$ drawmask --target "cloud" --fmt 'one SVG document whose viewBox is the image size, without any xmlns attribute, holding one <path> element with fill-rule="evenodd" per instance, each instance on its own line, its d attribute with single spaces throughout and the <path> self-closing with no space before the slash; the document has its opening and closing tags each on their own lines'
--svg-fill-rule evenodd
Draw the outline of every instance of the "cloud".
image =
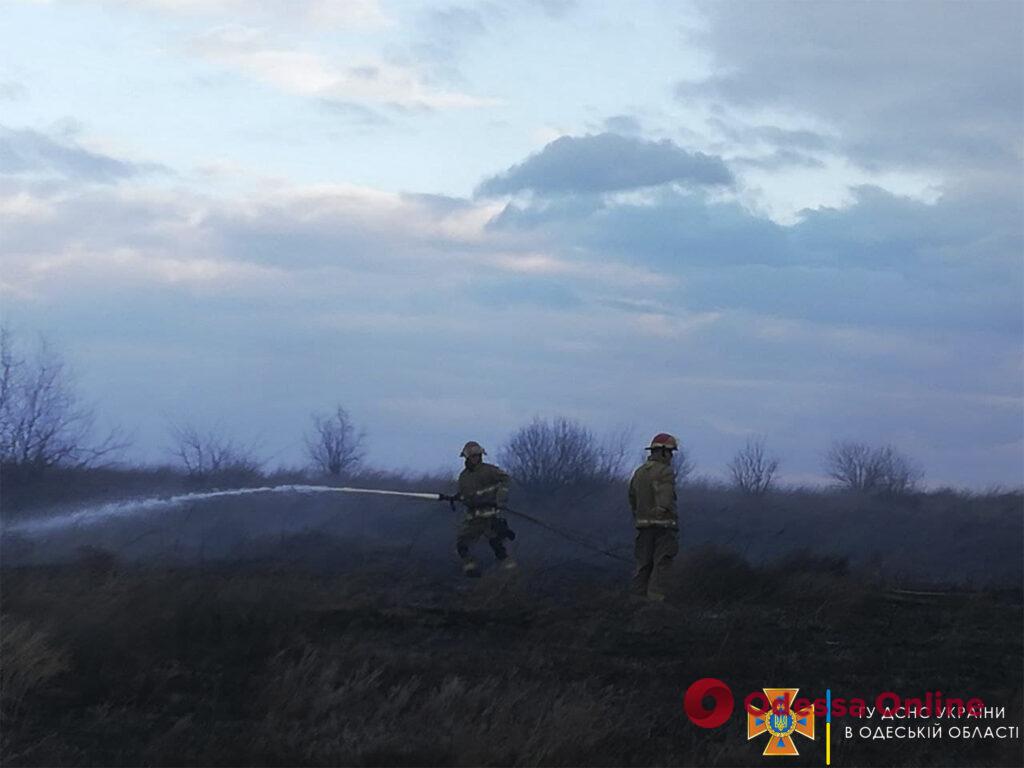
<svg viewBox="0 0 1024 768">
<path fill-rule="evenodd" d="M 377 0 L 263 0 L 254 3 L 250 0 L 95 0 L 105 4 L 126 7 L 142 7 L 173 14 L 229 16 L 236 20 L 246 17 L 257 19 L 272 19 L 277 23 L 300 22 L 319 26 L 338 27 L 373 27 L 386 24 L 390 21 Z"/>
<path fill-rule="evenodd" d="M 477 194 L 485 196 L 505 195 L 528 190 L 541 194 L 594 193 L 628 190 L 676 182 L 700 186 L 720 186 L 732 184 L 733 177 L 721 159 L 698 152 L 689 153 L 668 140 L 655 142 L 604 133 L 580 137 L 564 136 L 550 143 L 540 151 L 502 173 L 484 180 L 477 189 Z"/>
<path fill-rule="evenodd" d="M 198 412 L 223 414 L 225 424 L 250 429 L 255 412 L 269 434 L 284 435 L 343 391 L 348 406 L 405 461 L 423 467 L 425 451 L 459 439 L 458 429 L 425 429 L 406 411 L 390 413 L 388 403 L 443 401 L 473 378 L 473 409 L 464 423 L 486 424 L 494 411 L 513 426 L 540 410 L 574 414 L 600 428 L 608 426 L 609 414 L 655 427 L 668 411 L 695 442 L 703 466 L 728 455 L 737 430 L 764 432 L 788 450 L 787 463 L 795 472 L 816 470 L 815 446 L 855 432 L 873 440 L 906 440 L 934 477 L 978 482 L 1015 477 L 1014 454 L 999 452 L 997 465 L 961 467 L 942 445 L 955 441 L 974 455 L 1019 437 L 1021 234 L 1013 205 L 945 197 L 930 205 L 869 188 L 857 189 L 850 207 L 810 211 L 787 228 L 702 192 L 665 185 L 619 194 L 580 193 L 505 202 L 423 194 L 398 194 L 349 185 L 262 184 L 219 198 L 148 183 L 144 176 L 116 185 L 84 185 L 18 175 L 0 176 L 0 221 L 5 310 L 23 325 L 61 333 L 129 424 L 152 419 L 153 404 L 191 403 Z M 657 371 L 659 387 L 637 385 L 637 376 Z M 175 378 L 157 373 L 173 363 Z"/>
<path fill-rule="evenodd" d="M 18 101 L 25 100 L 28 96 L 28 90 L 22 83 L 8 79 L 0 79 L 0 100 Z"/>
<path fill-rule="evenodd" d="M 241 285 L 267 283 L 284 279 L 282 271 L 246 263 L 194 255 L 177 255 L 170 249 L 138 249 L 124 247 L 99 251 L 84 250 L 71 246 L 54 255 L 39 257 L 16 266 L 11 276 L 29 293 L 39 294 L 41 283 L 54 280 L 58 276 L 74 275 L 79 287 L 97 291 L 116 274 L 122 287 L 135 287 L 156 284 L 181 285 L 223 292 L 230 285 L 228 292 L 236 292 Z"/>
<path fill-rule="evenodd" d="M 980 166 L 1019 177 L 1021 166 L 1019 139 L 1024 102 L 1024 5 L 1014 0 L 1006 2 L 964 3 L 931 2 L 895 3 L 771 2 L 705 2 L 706 31 L 693 40 L 709 49 L 715 60 L 711 77 L 680 83 L 676 95 L 686 103 L 698 98 L 751 114 L 768 111 L 802 117 L 830 126 L 842 151 L 866 166 L 940 169 L 952 175 L 973 173 Z"/>
<path fill-rule="evenodd" d="M 946 196 L 932 205 L 865 186 L 854 191 L 853 204 L 845 208 L 810 210 L 794 225 L 782 226 L 752 213 L 735 202 L 713 201 L 701 193 L 662 189 L 639 201 L 580 196 L 508 204 L 489 226 L 504 235 L 533 238 L 552 253 L 573 252 L 643 267 L 676 280 L 675 300 L 694 310 L 732 310 L 839 325 L 990 332 L 1009 338 L 1020 337 L 1020 286 L 1024 279 L 1019 255 L 1024 249 L 1019 207 L 1011 201 L 972 201 Z"/>
<path fill-rule="evenodd" d="M 498 100 L 475 96 L 453 89 L 437 87 L 427 82 L 416 68 L 372 57 L 350 58 L 343 64 L 316 52 L 283 47 L 271 42 L 262 30 L 235 25 L 218 28 L 193 40 L 189 49 L 196 55 L 242 73 L 288 93 L 341 105 L 341 109 L 351 109 L 352 105 L 389 107 L 401 109 L 436 109 L 489 107 L 499 104 Z"/>
<path fill-rule="evenodd" d="M 618 134 L 626 136 L 638 136 L 642 131 L 642 126 L 640 122 L 636 117 L 624 114 L 610 116 L 605 119 L 603 124 L 606 132 Z"/>
<path fill-rule="evenodd" d="M 727 121 L 720 118 L 712 118 L 709 123 L 734 141 L 745 144 L 764 144 L 771 147 L 792 151 L 821 151 L 833 149 L 835 145 L 835 137 L 814 130 L 787 128 L 764 123 L 747 125 Z"/>
<path fill-rule="evenodd" d="M 326 98 L 321 102 L 325 110 L 348 124 L 368 128 L 376 128 L 391 125 L 393 121 L 380 112 L 358 103 Z"/>
<path fill-rule="evenodd" d="M 554 19 L 562 19 L 578 8 L 578 0 L 527 0 L 531 4 L 540 7 L 546 15 Z"/>
<path fill-rule="evenodd" d="M 494 47 L 506 45 L 523 31 L 519 22 L 525 19 L 535 29 L 537 20 L 528 18 L 540 11 L 546 16 L 545 22 L 557 22 L 565 18 L 575 7 L 575 0 L 532 0 L 513 2 L 506 0 L 470 0 L 466 2 L 436 3 L 422 3 L 423 8 L 415 11 L 412 34 L 408 44 L 395 47 L 391 51 L 392 59 L 413 64 L 428 74 L 432 82 L 444 82 L 462 87 L 472 80 L 473 71 L 466 75 L 462 69 L 463 60 L 470 54 L 480 54 L 489 59 L 493 58 Z"/>
<path fill-rule="evenodd" d="M 789 167 L 824 168 L 826 163 L 821 158 L 836 154 L 838 144 L 834 135 L 804 128 L 789 128 L 762 122 L 747 122 L 737 115 L 730 115 L 729 120 L 719 116 L 710 117 L 708 124 L 718 136 L 715 146 L 728 153 L 729 165 L 773 170 Z"/>
<path fill-rule="evenodd" d="M 764 170 L 775 170 L 788 167 L 819 168 L 826 168 L 825 163 L 821 160 L 810 155 L 795 151 L 782 149 L 773 151 L 765 155 L 742 157 L 734 157 L 730 159 L 730 163 L 735 166 L 743 166 L 756 168 Z"/>
<path fill-rule="evenodd" d="M 761 263 L 776 264 L 788 261 L 790 256 L 786 246 L 787 229 L 768 220 L 755 216 L 735 202 L 712 202 L 700 192 L 659 189 L 641 201 L 625 200 L 611 201 L 593 196 L 582 196 L 521 204 L 510 202 L 490 224 L 497 231 L 524 231 L 548 238 L 567 248 L 574 247 L 646 264 L 661 270 L 675 270 L 692 266 Z"/>
<path fill-rule="evenodd" d="M 471 42 L 479 39 L 489 32 L 492 24 L 504 15 L 500 6 L 466 6 L 452 5 L 444 7 L 433 7 L 419 14 L 416 35 L 410 45 L 411 56 L 417 63 L 426 67 L 436 77 L 452 83 L 462 83 L 466 80 L 458 67 L 464 51 Z"/>
<path fill-rule="evenodd" d="M 155 164 L 139 164 L 88 150 L 69 139 L 59 140 L 37 131 L 29 129 L 12 129 L 0 125 L 0 174 L 15 175 L 54 175 L 73 180 L 103 183 L 112 183 L 142 174 L 167 170 Z"/>
</svg>

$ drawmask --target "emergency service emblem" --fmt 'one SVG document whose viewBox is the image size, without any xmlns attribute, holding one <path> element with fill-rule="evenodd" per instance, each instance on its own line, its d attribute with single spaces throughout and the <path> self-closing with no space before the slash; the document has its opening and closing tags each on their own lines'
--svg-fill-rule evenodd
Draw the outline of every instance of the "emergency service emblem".
<svg viewBox="0 0 1024 768">
<path fill-rule="evenodd" d="M 815 721 L 812 706 L 798 712 L 791 709 L 791 704 L 795 699 L 799 688 L 764 688 L 763 691 L 771 709 L 762 711 L 757 709 L 756 705 L 747 709 L 747 735 L 748 741 L 765 733 L 769 733 L 769 739 L 762 755 L 783 756 L 790 756 L 799 754 L 793 738 L 795 732 L 813 740 L 815 736 Z"/>
</svg>

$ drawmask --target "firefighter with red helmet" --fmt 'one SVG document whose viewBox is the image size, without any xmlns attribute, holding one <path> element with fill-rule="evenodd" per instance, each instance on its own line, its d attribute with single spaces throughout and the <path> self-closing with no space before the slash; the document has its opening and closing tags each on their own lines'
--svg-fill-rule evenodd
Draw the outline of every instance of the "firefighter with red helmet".
<svg viewBox="0 0 1024 768">
<path fill-rule="evenodd" d="M 516 538 L 501 513 L 508 496 L 509 475 L 498 467 L 482 461 L 486 452 L 478 442 L 472 441 L 466 443 L 460 455 L 465 459 L 465 467 L 458 479 L 458 494 L 456 498 L 465 506 L 465 514 L 459 526 L 456 542 L 456 549 L 463 563 L 463 572 L 468 577 L 480 577 L 479 563 L 471 556 L 470 547 L 480 537 L 486 538 L 496 558 L 504 569 L 513 569 L 517 566 L 505 549 L 505 541 Z"/>
<path fill-rule="evenodd" d="M 633 514 L 636 531 L 635 547 L 636 567 L 632 582 L 632 589 L 635 594 L 656 601 L 664 601 L 667 574 L 679 549 L 676 483 L 676 473 L 672 466 L 673 454 L 678 448 L 678 441 L 670 434 L 660 433 L 654 437 L 646 450 L 650 451 L 649 459 L 634 472 L 629 485 L 629 502 Z"/>
</svg>

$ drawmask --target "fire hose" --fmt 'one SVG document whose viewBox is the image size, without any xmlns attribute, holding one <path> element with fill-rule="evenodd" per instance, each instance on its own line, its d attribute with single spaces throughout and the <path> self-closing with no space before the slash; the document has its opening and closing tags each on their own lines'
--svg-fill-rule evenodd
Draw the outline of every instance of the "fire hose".
<svg viewBox="0 0 1024 768">
<path fill-rule="evenodd" d="M 592 542 L 575 533 L 553 525 L 541 519 L 506 506 L 498 506 L 498 510 L 524 520 L 559 536 L 577 545 L 616 560 L 629 563 L 631 561 L 613 551 Z M 453 511 L 457 502 L 461 500 L 459 496 L 440 493 L 430 493 L 397 491 L 348 487 L 331 487 L 332 491 L 344 493 L 382 495 L 393 496 L 448 502 Z M 293 486 L 294 490 L 301 492 L 304 486 Z"/>
</svg>

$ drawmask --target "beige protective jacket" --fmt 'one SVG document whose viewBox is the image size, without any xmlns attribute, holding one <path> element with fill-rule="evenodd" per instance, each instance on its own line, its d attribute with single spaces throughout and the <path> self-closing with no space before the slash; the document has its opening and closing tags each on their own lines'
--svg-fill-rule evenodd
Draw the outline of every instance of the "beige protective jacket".
<svg viewBox="0 0 1024 768">
<path fill-rule="evenodd" d="M 635 471 L 629 485 L 629 501 L 637 528 L 653 527 L 678 528 L 676 481 L 675 472 L 670 463 L 651 458 Z"/>
<path fill-rule="evenodd" d="M 507 502 L 509 475 L 495 465 L 482 463 L 473 467 L 464 469 L 458 478 L 458 492 L 470 516 L 488 516 L 497 513 L 497 507 L 503 506 Z"/>
</svg>

